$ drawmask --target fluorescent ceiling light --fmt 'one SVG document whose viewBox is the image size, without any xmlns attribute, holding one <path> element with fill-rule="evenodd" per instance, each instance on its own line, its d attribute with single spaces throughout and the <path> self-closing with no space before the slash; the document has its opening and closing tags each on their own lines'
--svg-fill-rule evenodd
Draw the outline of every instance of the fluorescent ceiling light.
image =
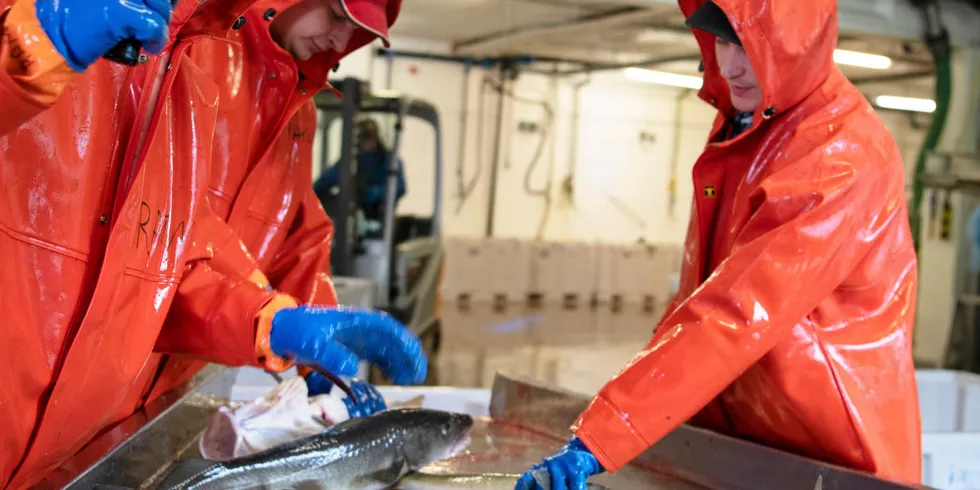
<svg viewBox="0 0 980 490">
<path fill-rule="evenodd" d="M 833 55 L 834 60 L 837 64 L 860 67 L 879 70 L 884 70 L 889 68 L 892 64 L 892 60 L 885 56 L 840 49 L 835 49 Z"/>
<path fill-rule="evenodd" d="M 700 89 L 703 83 L 703 78 L 696 76 L 691 76 L 665 72 L 635 68 L 631 67 L 624 70 L 624 74 L 628 79 L 636 81 L 692 89 Z"/>
<path fill-rule="evenodd" d="M 936 104 L 934 100 L 926 99 L 914 98 L 882 95 L 875 98 L 875 105 L 882 108 L 907 111 L 930 113 L 934 112 L 936 108 Z"/>
</svg>

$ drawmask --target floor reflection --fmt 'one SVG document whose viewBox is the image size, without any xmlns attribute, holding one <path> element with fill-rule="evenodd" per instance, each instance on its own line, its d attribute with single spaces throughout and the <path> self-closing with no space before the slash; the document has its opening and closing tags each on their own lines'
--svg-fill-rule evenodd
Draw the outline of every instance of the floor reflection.
<svg viewBox="0 0 980 490">
<path fill-rule="evenodd" d="M 649 340 L 653 329 L 660 317 L 662 308 L 647 312 L 640 305 L 625 305 L 617 312 L 608 306 L 567 308 L 557 304 L 548 304 L 538 308 L 510 304 L 500 310 L 488 304 L 464 305 L 450 302 L 442 308 L 443 337 L 441 354 L 438 359 L 441 385 L 490 388 L 497 370 L 513 375 L 529 377 L 585 394 L 594 393 L 611 377 L 617 373 Z"/>
</svg>

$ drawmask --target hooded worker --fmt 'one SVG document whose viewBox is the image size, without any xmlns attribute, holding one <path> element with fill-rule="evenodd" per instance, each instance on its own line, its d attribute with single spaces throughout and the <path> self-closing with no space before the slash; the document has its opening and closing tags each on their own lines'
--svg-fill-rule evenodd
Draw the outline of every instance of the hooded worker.
<svg viewBox="0 0 980 490">
<path fill-rule="evenodd" d="M 253 0 L 181 0 L 172 12 L 167 0 L 19 0 L 3 3 L 0 61 L 0 171 L 4 176 L 4 205 L 0 214 L 0 266 L 5 272 L 0 282 L 0 310 L 5 315 L 0 342 L 5 347 L 0 399 L 0 488 L 29 488 L 100 434 L 133 414 L 149 396 L 162 354 L 189 355 L 223 364 L 283 369 L 296 361 L 342 374 L 353 374 L 361 357 L 380 365 L 397 383 L 421 382 L 428 367 L 418 339 L 388 315 L 346 309 L 297 307 L 289 297 L 269 290 L 229 268 L 239 237 L 211 211 L 206 199 L 219 89 L 186 51 L 198 41 L 223 37 Z M 133 68 L 100 60 L 101 55 L 126 38 L 142 41 L 151 54 Z M 163 327 L 166 318 L 195 333 Z"/>
<path fill-rule="evenodd" d="M 832 58 L 837 39 L 836 1 L 786 2 L 775 0 L 686 0 L 679 2 L 702 50 L 705 80 L 699 96 L 719 110 L 706 147 L 693 168 L 695 194 L 679 291 L 656 329 L 650 343 L 601 389 L 572 427 L 575 437 L 537 467 L 550 473 L 552 489 L 583 488 L 589 475 L 620 469 L 684 421 L 812 458 L 908 482 L 920 479 L 920 424 L 911 344 L 916 292 L 916 263 L 906 211 L 903 166 L 897 146 L 865 98 L 836 67 Z M 538 488 L 530 472 L 519 479 L 518 489 Z"/>
<path fill-rule="evenodd" d="M 333 227 L 314 193 L 311 181 L 312 148 L 317 128 L 313 96 L 324 89 L 333 90 L 327 83 L 327 74 L 343 57 L 379 38 L 387 42 L 387 33 L 400 11 L 401 0 L 260 0 L 239 18 L 228 40 L 204 40 L 189 49 L 190 56 L 218 83 L 219 101 L 211 177 L 208 192 L 212 209 L 242 240 L 229 245 L 231 253 L 243 247 L 247 253 L 225 264 L 229 273 L 249 277 L 260 285 L 275 288 L 286 307 L 297 304 L 335 306 L 338 300 L 328 271 Z M 355 398 L 333 391 L 343 398 L 351 415 L 368 415 L 385 408 L 384 400 L 374 387 L 356 379 L 349 382 Z M 151 399 L 180 383 L 204 366 L 204 362 L 169 357 L 162 366 Z M 195 337 L 193 322 L 184 322 L 177 316 L 167 323 L 163 340 Z M 322 376 L 301 366 L 311 395 L 332 391 L 335 387 Z"/>
</svg>

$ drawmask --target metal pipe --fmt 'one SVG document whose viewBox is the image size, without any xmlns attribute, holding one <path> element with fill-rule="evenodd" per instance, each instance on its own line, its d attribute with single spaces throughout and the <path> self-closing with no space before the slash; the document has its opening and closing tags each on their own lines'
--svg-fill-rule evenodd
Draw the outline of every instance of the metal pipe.
<svg viewBox="0 0 980 490">
<path fill-rule="evenodd" d="M 564 180 L 568 198 L 571 203 L 574 203 L 574 182 L 577 169 L 579 154 L 579 142 L 580 128 L 581 90 L 586 86 L 591 83 L 591 75 L 589 77 L 573 85 L 573 92 L 572 123 L 569 154 L 569 169 Z"/>
<path fill-rule="evenodd" d="M 556 76 L 567 76 L 600 71 L 605 71 L 635 67 L 640 68 L 647 67 L 651 67 L 662 64 L 680 61 L 695 61 L 701 59 L 701 54 L 692 52 L 676 55 L 655 58 L 629 63 L 601 64 L 591 64 L 581 69 L 569 70 L 555 73 Z"/>
<path fill-rule="evenodd" d="M 548 22 L 530 26 L 504 30 L 454 43 L 453 50 L 459 52 L 482 50 L 500 50 L 515 42 L 545 36 L 553 36 L 569 32 L 581 32 L 587 29 L 601 28 L 628 22 L 647 21 L 652 17 L 656 16 L 657 12 L 648 9 L 633 7 L 621 7 L 583 16 L 575 19 L 555 22 Z"/>
<path fill-rule="evenodd" d="M 447 55 L 423 52 L 395 50 L 378 48 L 376 54 L 385 56 L 410 58 L 424 60 L 477 65 L 487 68 L 502 64 L 525 66 L 535 63 L 563 63 L 583 65 L 590 65 L 591 61 L 578 59 L 548 56 L 524 55 L 516 55 L 501 57 L 480 57 Z"/>
<path fill-rule="evenodd" d="M 466 191 L 465 172 L 466 148 L 466 143 L 468 139 L 468 119 L 469 93 L 471 66 L 470 64 L 465 64 L 463 70 L 463 82 L 461 99 L 460 120 L 460 134 L 458 140 L 457 158 L 456 167 L 457 189 L 457 198 L 461 201 L 464 199 Z"/>
<path fill-rule="evenodd" d="M 935 71 L 930 69 L 903 73 L 896 73 L 863 77 L 857 77 L 850 80 L 852 84 L 857 85 L 876 83 L 885 83 L 908 80 L 918 78 L 931 77 L 935 75 Z"/>
<path fill-rule="evenodd" d="M 441 124 L 436 113 L 436 118 L 431 122 L 435 133 L 435 166 L 434 201 L 432 221 L 432 236 L 439 236 L 441 227 L 441 218 L 443 173 L 442 134 Z"/>
<path fill-rule="evenodd" d="M 506 76 L 505 72 L 501 68 L 500 73 L 500 84 L 498 88 L 498 101 L 496 119 L 496 126 L 492 159 L 491 164 L 490 184 L 489 189 L 487 221 L 485 235 L 488 239 L 493 236 L 497 185 L 501 149 L 500 149 L 503 130 L 503 113 L 504 107 Z"/>
<path fill-rule="evenodd" d="M 352 217 L 353 212 L 357 209 L 356 196 L 352 185 L 356 176 L 356 154 L 357 150 L 355 129 L 355 119 L 359 110 L 360 98 L 360 81 L 354 78 L 344 78 L 342 85 L 342 92 L 344 96 L 342 102 L 342 117 L 343 121 L 341 143 L 341 150 L 338 173 L 339 191 L 337 198 L 340 205 L 340 211 L 335 218 L 335 234 L 337 247 L 335 247 L 336 263 L 334 269 L 335 276 L 349 276 L 353 274 L 354 239 L 356 235 L 355 221 Z"/>
<path fill-rule="evenodd" d="M 387 70 L 386 77 L 386 89 L 391 90 L 393 86 L 393 62 L 394 58 L 390 54 L 386 54 L 386 66 Z M 378 51 L 381 52 L 381 50 Z"/>
<path fill-rule="evenodd" d="M 395 124 L 393 142 L 388 155 L 387 166 L 387 176 L 382 234 L 383 238 L 383 249 L 381 269 L 381 284 L 386 285 L 385 291 L 384 305 L 388 305 L 391 300 L 388 286 L 390 282 L 393 257 L 395 209 L 399 168 L 399 160 L 398 156 L 404 128 L 403 124 L 411 99 L 403 98 L 400 102 Z"/>
</svg>

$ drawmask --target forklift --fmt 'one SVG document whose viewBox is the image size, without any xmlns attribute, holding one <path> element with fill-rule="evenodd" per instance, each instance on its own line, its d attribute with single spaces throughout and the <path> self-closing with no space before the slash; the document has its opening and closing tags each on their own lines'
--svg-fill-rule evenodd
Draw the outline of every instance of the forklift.
<svg viewBox="0 0 980 490">
<path fill-rule="evenodd" d="M 337 278 L 351 277 L 369 281 L 374 285 L 375 307 L 389 313 L 418 335 L 429 358 L 429 373 L 424 385 L 435 386 L 439 382 L 436 364 L 441 342 L 441 323 L 439 313 L 439 291 L 444 261 L 444 252 L 440 235 L 441 180 L 442 173 L 441 129 L 438 111 L 431 103 L 398 93 L 373 93 L 367 82 L 354 78 L 330 81 L 343 94 L 341 99 L 328 92 L 317 93 L 314 100 L 317 107 L 321 147 L 319 167 L 322 172 L 334 163 L 330 157 L 330 131 L 334 124 L 341 124 L 340 153 L 337 159 L 338 185 L 320 197 L 321 203 L 334 224 L 334 237 L 331 255 L 332 274 Z M 399 148 L 403 135 L 403 123 L 409 116 L 433 126 L 435 137 L 435 179 L 432 216 L 395 216 Z M 387 183 L 381 211 L 377 216 L 367 216 L 359 204 L 363 186 L 357 174 L 358 139 L 357 134 L 360 119 L 370 115 L 385 115 L 394 120 L 392 144 L 389 150 Z M 374 384 L 391 384 L 377 368 L 372 368 L 367 379 Z"/>
</svg>

